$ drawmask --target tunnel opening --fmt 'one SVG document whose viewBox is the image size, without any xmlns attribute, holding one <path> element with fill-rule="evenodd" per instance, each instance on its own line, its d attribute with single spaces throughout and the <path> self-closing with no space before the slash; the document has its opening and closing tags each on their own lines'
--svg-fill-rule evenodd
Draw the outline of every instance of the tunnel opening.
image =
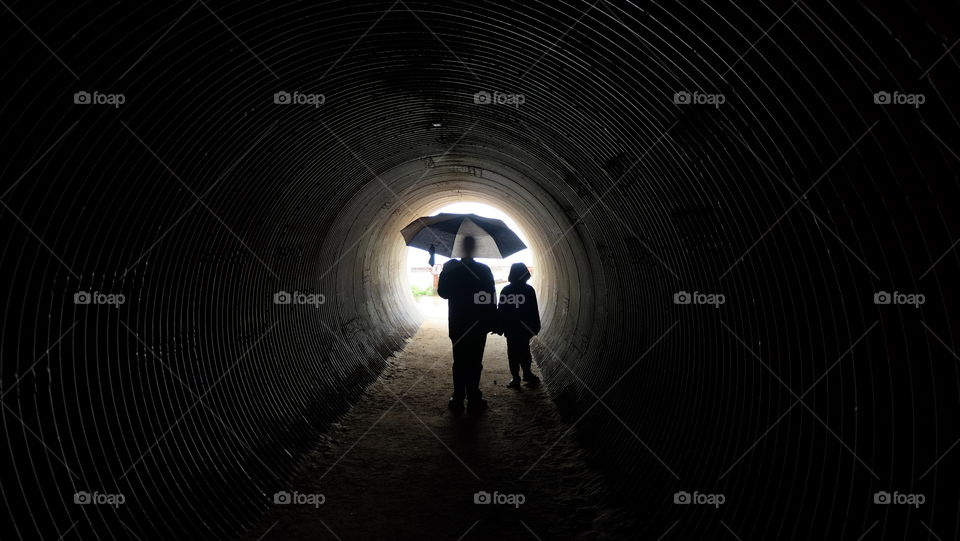
<svg viewBox="0 0 960 541">
<path fill-rule="evenodd" d="M 578 217 L 568 209 L 570 194 L 558 190 L 556 173 L 522 151 L 492 154 L 471 144 L 452 152 L 429 147 L 416 150 L 418 156 L 431 156 L 426 168 L 423 159 L 406 160 L 378 171 L 378 179 L 369 180 L 346 202 L 336 223 L 343 229 L 326 236 L 315 261 L 340 259 L 337 269 L 327 274 L 320 283 L 321 290 L 348 295 L 354 300 L 337 307 L 348 320 L 364 321 L 370 332 L 366 344 L 386 343 L 388 348 L 399 349 L 424 319 L 414 300 L 405 271 L 409 251 L 398 232 L 412 220 L 466 200 L 498 209 L 513 220 L 535 258 L 533 264 L 543 327 L 533 354 L 545 363 L 544 377 L 560 376 L 555 387 L 559 400 L 577 385 L 566 368 L 551 360 L 570 353 L 581 363 L 589 363 L 606 329 L 592 327 L 603 311 L 611 309 L 603 293 L 605 282 L 615 277 L 604 266 L 590 231 L 591 217 Z"/>
<path fill-rule="evenodd" d="M 503 220 L 506 225 L 519 236 L 527 248 L 502 259 L 477 258 L 477 261 L 490 267 L 494 275 L 495 285 L 498 292 L 506 285 L 510 265 L 514 263 L 524 263 L 531 271 L 530 285 L 536 288 L 536 261 L 529 239 L 523 230 L 512 217 L 495 206 L 474 201 L 461 201 L 453 203 L 448 203 L 429 212 L 424 216 L 433 216 L 440 213 L 475 214 L 481 216 Z M 438 278 L 443 264 L 450 259 L 441 255 L 436 255 L 434 267 L 429 266 L 428 253 L 418 248 L 408 247 L 404 268 L 398 270 L 398 276 L 405 276 L 410 290 L 421 316 L 430 319 L 441 319 L 446 317 L 446 302 L 437 296 L 436 289 Z"/>
</svg>

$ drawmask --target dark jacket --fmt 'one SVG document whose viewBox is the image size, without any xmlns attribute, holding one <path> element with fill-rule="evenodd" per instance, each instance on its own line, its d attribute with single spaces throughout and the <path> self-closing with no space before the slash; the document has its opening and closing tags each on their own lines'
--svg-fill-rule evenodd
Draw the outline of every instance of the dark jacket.
<svg viewBox="0 0 960 541">
<path fill-rule="evenodd" d="M 534 288 L 525 282 L 515 282 L 507 285 L 501 291 L 497 308 L 497 330 L 504 333 L 509 338 L 529 338 L 539 333 L 541 326 L 536 295 Z"/>
<path fill-rule="evenodd" d="M 450 260 L 445 264 L 439 277 L 437 294 L 448 301 L 449 337 L 453 340 L 458 340 L 468 332 L 485 334 L 494 328 L 496 313 L 496 296 L 493 274 L 489 267 L 473 260 Z"/>
</svg>

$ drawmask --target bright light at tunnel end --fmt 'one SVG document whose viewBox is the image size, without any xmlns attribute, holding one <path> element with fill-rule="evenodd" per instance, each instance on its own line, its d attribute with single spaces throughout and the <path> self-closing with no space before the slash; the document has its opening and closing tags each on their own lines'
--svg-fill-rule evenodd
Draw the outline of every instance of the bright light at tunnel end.
<svg viewBox="0 0 960 541">
<path fill-rule="evenodd" d="M 442 213 L 474 214 L 485 217 L 500 219 L 523 241 L 527 248 L 502 259 L 477 258 L 478 262 L 488 265 L 493 270 L 498 292 L 506 283 L 506 277 L 511 263 L 522 262 L 531 269 L 531 277 L 528 283 L 533 287 L 537 287 L 536 263 L 530 240 L 516 221 L 507 213 L 493 205 L 474 201 L 461 201 L 444 204 L 424 215 L 431 216 Z M 439 255 L 435 256 L 435 267 L 431 273 L 428 263 L 429 254 L 421 249 L 407 247 L 405 264 L 401 272 L 405 273 L 408 282 L 418 310 L 423 317 L 436 320 L 446 318 L 447 314 L 446 301 L 436 296 L 433 290 L 435 272 L 450 258 Z"/>
</svg>

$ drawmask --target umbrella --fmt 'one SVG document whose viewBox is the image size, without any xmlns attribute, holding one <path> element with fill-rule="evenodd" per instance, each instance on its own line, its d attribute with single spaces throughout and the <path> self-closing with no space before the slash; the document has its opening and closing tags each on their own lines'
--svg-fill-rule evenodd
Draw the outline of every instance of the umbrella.
<svg viewBox="0 0 960 541">
<path fill-rule="evenodd" d="M 434 264 L 434 253 L 453 258 L 463 257 L 462 242 L 464 237 L 471 236 L 477 241 L 473 257 L 502 259 L 527 247 L 513 231 L 509 229 L 502 220 L 470 214 L 441 213 L 434 216 L 422 217 L 414 221 L 401 230 L 401 234 L 405 240 L 407 246 L 423 249 L 430 253 L 430 265 Z"/>
</svg>

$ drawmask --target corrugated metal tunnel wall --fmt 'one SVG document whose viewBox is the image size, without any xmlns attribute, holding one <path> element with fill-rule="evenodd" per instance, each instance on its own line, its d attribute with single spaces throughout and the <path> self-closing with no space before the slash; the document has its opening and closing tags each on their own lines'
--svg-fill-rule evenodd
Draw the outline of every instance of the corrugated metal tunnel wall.
<svg viewBox="0 0 960 541">
<path fill-rule="evenodd" d="M 168 538 L 237 536 L 253 522 L 302 457 L 359 396 L 420 323 L 402 271 L 405 251 L 398 231 L 415 217 L 453 201 L 474 200 L 502 208 L 529 234 L 537 257 L 544 328 L 535 352 L 554 399 L 619 495 L 648 533 L 672 522 L 672 491 L 717 488 L 740 500 L 755 538 L 856 538 L 878 517 L 865 503 L 871 491 L 912 481 L 896 475 L 909 463 L 922 472 L 957 435 L 942 408 L 956 410 L 957 368 L 943 344 L 956 344 L 948 313 L 954 294 L 957 185 L 957 96 L 956 9 L 838 3 L 428 2 L 394 2 L 193 3 L 54 9 L 17 3 L 3 17 L 3 225 L 3 337 L 5 507 L 15 518 L 14 536 L 55 538 L 71 527 L 97 538 L 128 535 L 109 510 L 71 506 L 76 490 L 116 489 L 145 504 L 126 511 L 144 535 Z M 922 310 L 874 305 L 873 295 L 882 290 L 927 293 Z M 125 295 L 120 308 L 73 303 L 79 290 Z M 674 303 L 681 291 L 724 294 L 720 308 Z M 123 94 L 123 105 L 74 105 L 73 93 Z M 324 295 L 320 305 L 275 305 L 279 291 Z M 876 92 L 925 95 L 923 105 L 875 103 Z M 284 103 L 281 92 L 323 95 L 324 104 Z M 793 403 L 800 395 L 829 429 Z M 701 518 L 678 527 L 693 532 Z"/>
</svg>

